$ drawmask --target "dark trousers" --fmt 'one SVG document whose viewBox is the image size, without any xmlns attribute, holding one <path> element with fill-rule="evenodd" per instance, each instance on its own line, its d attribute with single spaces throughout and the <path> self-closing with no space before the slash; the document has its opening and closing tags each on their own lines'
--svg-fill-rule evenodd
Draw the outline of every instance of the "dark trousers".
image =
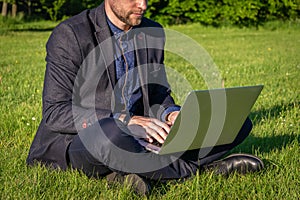
<svg viewBox="0 0 300 200">
<path fill-rule="evenodd" d="M 178 153 L 170 155 L 158 155 L 154 153 L 146 151 L 130 134 L 128 129 L 119 121 L 112 118 L 108 118 L 99 121 L 99 123 L 91 126 L 83 130 L 75 136 L 68 150 L 68 155 L 71 166 L 75 169 L 82 170 L 87 176 L 94 177 L 104 176 L 114 171 L 122 174 L 135 173 L 143 177 L 155 180 L 163 180 L 187 178 L 194 174 L 204 165 L 219 159 L 223 156 L 230 150 L 242 142 L 249 134 L 252 128 L 252 124 L 248 117 L 232 144 L 215 147 L 206 151 L 200 150 L 203 152 L 208 152 L 203 155 L 199 154 L 199 150 L 190 150 L 183 153 Z"/>
</svg>

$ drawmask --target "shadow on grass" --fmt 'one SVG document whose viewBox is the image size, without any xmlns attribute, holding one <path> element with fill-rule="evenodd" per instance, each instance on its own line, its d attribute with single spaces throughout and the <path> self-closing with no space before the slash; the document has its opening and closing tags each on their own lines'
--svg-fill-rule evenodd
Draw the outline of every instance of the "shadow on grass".
<svg viewBox="0 0 300 200">
<path fill-rule="evenodd" d="M 271 152 L 275 150 L 280 150 L 285 148 L 297 140 L 299 144 L 300 142 L 300 135 L 292 134 L 279 135 L 275 136 L 261 137 L 257 137 L 253 136 L 250 134 L 246 140 L 241 144 L 239 149 L 246 153 L 252 153 L 253 150 L 257 150 L 262 153 L 267 153 Z"/>
<path fill-rule="evenodd" d="M 259 137 L 253 136 L 250 132 L 250 134 L 243 143 L 236 147 L 233 151 L 240 151 L 246 153 L 253 153 L 253 150 L 259 150 L 259 152 L 267 153 L 277 149 L 281 149 L 292 143 L 294 140 L 300 141 L 300 135 L 297 133 L 287 133 L 280 135 L 271 135 L 274 134 L 270 132 L 270 135 L 265 137 Z M 250 113 L 250 118 L 252 119 L 253 127 L 261 123 L 267 123 L 266 120 L 268 121 L 282 116 L 284 117 L 286 112 L 299 107 L 299 101 L 296 101 L 285 104 L 276 105 L 270 108 L 263 109 Z"/>
<path fill-rule="evenodd" d="M 280 151 L 285 149 L 292 145 L 294 143 L 300 143 L 300 135 L 295 133 L 280 135 L 275 136 L 259 137 L 252 136 L 251 133 L 242 144 L 233 149 L 233 152 L 237 152 L 253 154 L 253 152 L 257 151 L 261 153 L 269 153 L 276 150 Z M 268 168 L 283 165 L 273 160 L 261 158 L 265 164 L 265 168 Z"/>
<path fill-rule="evenodd" d="M 237 149 L 244 152 L 249 153 L 253 152 L 253 150 L 257 150 L 263 153 L 268 153 L 272 151 L 277 149 L 279 150 L 285 148 L 296 140 L 300 143 L 300 135 L 297 133 L 290 132 L 292 133 L 287 133 L 280 135 L 271 135 L 274 133 L 270 133 L 270 136 L 261 137 L 257 137 L 250 134 L 248 137 Z M 250 117 L 252 120 L 254 126 L 263 123 L 267 123 L 266 120 L 267 118 L 267 121 L 281 117 L 285 117 L 286 113 L 291 110 L 299 108 L 300 102 L 295 100 L 295 101 L 286 104 L 282 104 L 276 105 L 270 108 L 263 109 L 250 113 Z"/>
<path fill-rule="evenodd" d="M 270 108 L 263 109 L 253 112 L 251 112 L 250 117 L 251 118 L 254 125 L 258 124 L 259 123 L 264 119 L 269 118 L 267 119 L 272 119 L 276 118 L 280 116 L 285 112 L 291 110 L 296 107 L 300 105 L 300 101 L 296 101 L 286 104 L 276 105 Z"/>
</svg>

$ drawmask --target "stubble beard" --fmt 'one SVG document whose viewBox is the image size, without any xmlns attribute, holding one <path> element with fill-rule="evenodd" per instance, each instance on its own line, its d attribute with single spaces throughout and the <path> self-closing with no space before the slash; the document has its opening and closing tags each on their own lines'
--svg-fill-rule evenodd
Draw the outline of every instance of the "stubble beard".
<svg viewBox="0 0 300 200">
<path fill-rule="evenodd" d="M 120 10 L 122 9 L 118 9 L 117 6 L 112 6 L 111 9 L 112 11 L 118 19 L 127 25 L 132 26 L 130 27 L 135 26 L 136 26 L 140 24 L 142 20 L 143 16 L 143 15 L 140 17 L 135 18 L 131 18 L 131 16 L 133 13 L 134 12 L 129 12 L 127 13 L 123 11 Z"/>
</svg>

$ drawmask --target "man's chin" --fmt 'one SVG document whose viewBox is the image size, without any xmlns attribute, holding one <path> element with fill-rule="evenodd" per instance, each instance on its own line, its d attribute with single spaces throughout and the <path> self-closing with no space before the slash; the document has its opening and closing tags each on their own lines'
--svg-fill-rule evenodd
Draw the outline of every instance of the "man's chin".
<svg viewBox="0 0 300 200">
<path fill-rule="evenodd" d="M 136 26 L 140 24 L 142 20 L 143 17 L 142 16 L 140 17 L 131 18 L 129 21 L 131 25 L 132 26 Z"/>
<path fill-rule="evenodd" d="M 137 20 L 139 21 L 135 21 L 131 23 L 131 26 L 138 26 L 141 22 L 143 20 Z"/>
</svg>

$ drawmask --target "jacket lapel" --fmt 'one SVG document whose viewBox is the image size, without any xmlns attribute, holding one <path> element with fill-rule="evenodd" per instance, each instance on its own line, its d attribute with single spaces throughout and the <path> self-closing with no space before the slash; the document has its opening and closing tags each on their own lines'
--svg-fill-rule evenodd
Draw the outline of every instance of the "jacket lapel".
<svg viewBox="0 0 300 200">
<path fill-rule="evenodd" d="M 116 74 L 114 62 L 114 53 L 113 49 L 111 33 L 109 28 L 107 24 L 105 12 L 104 8 L 104 4 L 103 2 L 100 6 L 95 9 L 95 12 L 91 12 L 90 14 L 90 18 L 94 24 L 95 28 L 95 36 L 98 44 L 97 48 L 99 48 L 100 54 L 101 57 L 102 55 L 105 62 L 105 67 L 106 67 L 109 79 L 113 87 L 115 86 L 116 82 Z"/>
</svg>

